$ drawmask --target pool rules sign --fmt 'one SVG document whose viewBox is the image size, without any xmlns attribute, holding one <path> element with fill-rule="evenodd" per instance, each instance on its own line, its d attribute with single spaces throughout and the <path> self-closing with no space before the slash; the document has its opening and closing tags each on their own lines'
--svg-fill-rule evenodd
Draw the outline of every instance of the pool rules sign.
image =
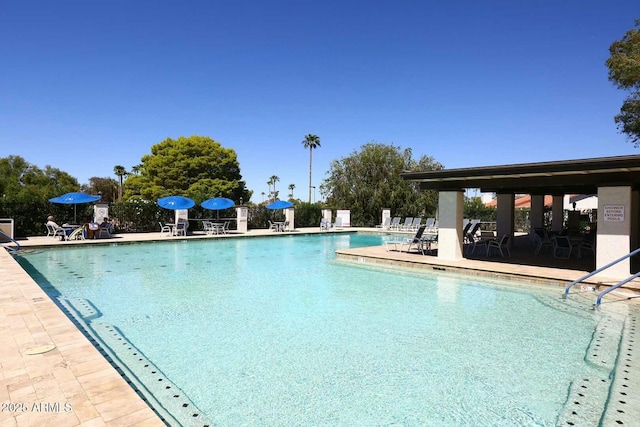
<svg viewBox="0 0 640 427">
<path fill-rule="evenodd" d="M 613 222 L 624 222 L 624 205 L 604 205 L 604 221 Z"/>
</svg>

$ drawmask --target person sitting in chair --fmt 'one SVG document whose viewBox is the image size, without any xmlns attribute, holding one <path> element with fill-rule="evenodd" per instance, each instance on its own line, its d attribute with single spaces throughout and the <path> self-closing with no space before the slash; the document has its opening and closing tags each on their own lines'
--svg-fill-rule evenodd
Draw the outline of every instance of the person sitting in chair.
<svg viewBox="0 0 640 427">
<path fill-rule="evenodd" d="M 50 216 L 47 217 L 47 220 L 46 224 L 47 226 L 52 228 L 56 234 L 60 234 L 62 237 L 62 233 L 66 234 L 64 235 L 68 235 L 73 231 L 69 228 L 64 228 L 59 225 L 55 222 L 54 217 L 50 215 Z M 63 230 L 62 232 L 58 230 Z"/>
<path fill-rule="evenodd" d="M 99 227 L 107 230 L 109 234 L 113 234 L 114 232 L 114 228 L 108 217 L 104 217 L 103 220 L 103 222 L 99 224 Z"/>
</svg>

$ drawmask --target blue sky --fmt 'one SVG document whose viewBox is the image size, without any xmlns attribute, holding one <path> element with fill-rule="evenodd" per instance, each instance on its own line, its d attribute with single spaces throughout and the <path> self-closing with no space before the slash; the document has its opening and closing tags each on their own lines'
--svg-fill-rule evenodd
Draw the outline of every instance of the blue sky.
<svg viewBox="0 0 640 427">
<path fill-rule="evenodd" d="M 612 87 L 604 64 L 610 44 L 632 28 L 640 10 L 637 0 L 444 1 L 215 1 L 24 1 L 4 2 L 0 15 L 0 157 L 18 154 L 34 165 L 58 167 L 86 183 L 91 176 L 113 177 L 113 165 L 134 166 L 156 144 L 168 137 L 206 135 L 237 152 L 243 177 L 258 203 L 271 175 L 279 176 L 278 190 L 284 194 L 289 183 L 295 184 L 294 196 L 307 199 L 309 154 L 300 143 L 309 132 L 321 137 L 321 148 L 313 152 L 313 185 L 319 186 L 332 161 L 348 155 L 369 141 L 391 143 L 413 150 L 414 156 L 429 155 L 449 168 L 634 154 L 639 152 L 616 129 L 613 119 L 627 93 Z"/>
</svg>

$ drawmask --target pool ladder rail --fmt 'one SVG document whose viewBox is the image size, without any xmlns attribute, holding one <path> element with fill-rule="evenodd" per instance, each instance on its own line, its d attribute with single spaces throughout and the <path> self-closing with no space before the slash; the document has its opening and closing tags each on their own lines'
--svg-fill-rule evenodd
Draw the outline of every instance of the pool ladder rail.
<svg viewBox="0 0 640 427">
<path fill-rule="evenodd" d="M 637 249 L 624 256 L 617 259 L 604 266 L 599 268 L 592 272 L 572 282 L 566 286 L 563 298 L 567 298 L 570 289 L 575 285 L 603 271 L 628 258 L 640 253 L 640 248 Z M 603 291 L 598 294 L 594 308 L 598 308 L 600 305 L 603 297 L 610 292 L 639 277 L 640 277 L 640 272 L 636 273 Z"/>
<path fill-rule="evenodd" d="M 15 247 L 5 246 L 5 247 L 9 252 L 14 253 L 21 249 L 20 245 L 16 240 L 9 236 L 1 230 L 0 231 L 0 235 L 5 238 L 12 242 L 17 246 Z"/>
</svg>

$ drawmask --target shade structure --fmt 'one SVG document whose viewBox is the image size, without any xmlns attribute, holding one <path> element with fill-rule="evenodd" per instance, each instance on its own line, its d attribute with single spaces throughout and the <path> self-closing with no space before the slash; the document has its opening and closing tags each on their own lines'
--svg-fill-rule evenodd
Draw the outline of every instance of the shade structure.
<svg viewBox="0 0 640 427">
<path fill-rule="evenodd" d="M 272 209 L 273 210 L 280 209 L 284 209 L 288 208 L 293 207 L 293 203 L 286 201 L 278 200 L 266 205 L 267 210 L 268 209 Z"/>
<path fill-rule="evenodd" d="M 100 196 L 91 195 L 81 192 L 72 192 L 53 198 L 49 199 L 50 202 L 58 204 L 73 204 L 74 206 L 74 223 L 76 223 L 76 207 L 75 205 L 79 204 L 88 203 L 94 202 L 100 200 Z"/>
<path fill-rule="evenodd" d="M 183 196 L 170 196 L 161 198 L 157 202 L 158 206 L 166 209 L 175 210 L 189 209 L 195 206 L 195 202 L 191 199 Z"/>
<path fill-rule="evenodd" d="M 213 198 L 206 200 L 200 204 L 204 209 L 214 210 L 221 210 L 233 207 L 235 204 L 233 200 L 226 198 L 219 197 L 217 198 Z"/>
</svg>

